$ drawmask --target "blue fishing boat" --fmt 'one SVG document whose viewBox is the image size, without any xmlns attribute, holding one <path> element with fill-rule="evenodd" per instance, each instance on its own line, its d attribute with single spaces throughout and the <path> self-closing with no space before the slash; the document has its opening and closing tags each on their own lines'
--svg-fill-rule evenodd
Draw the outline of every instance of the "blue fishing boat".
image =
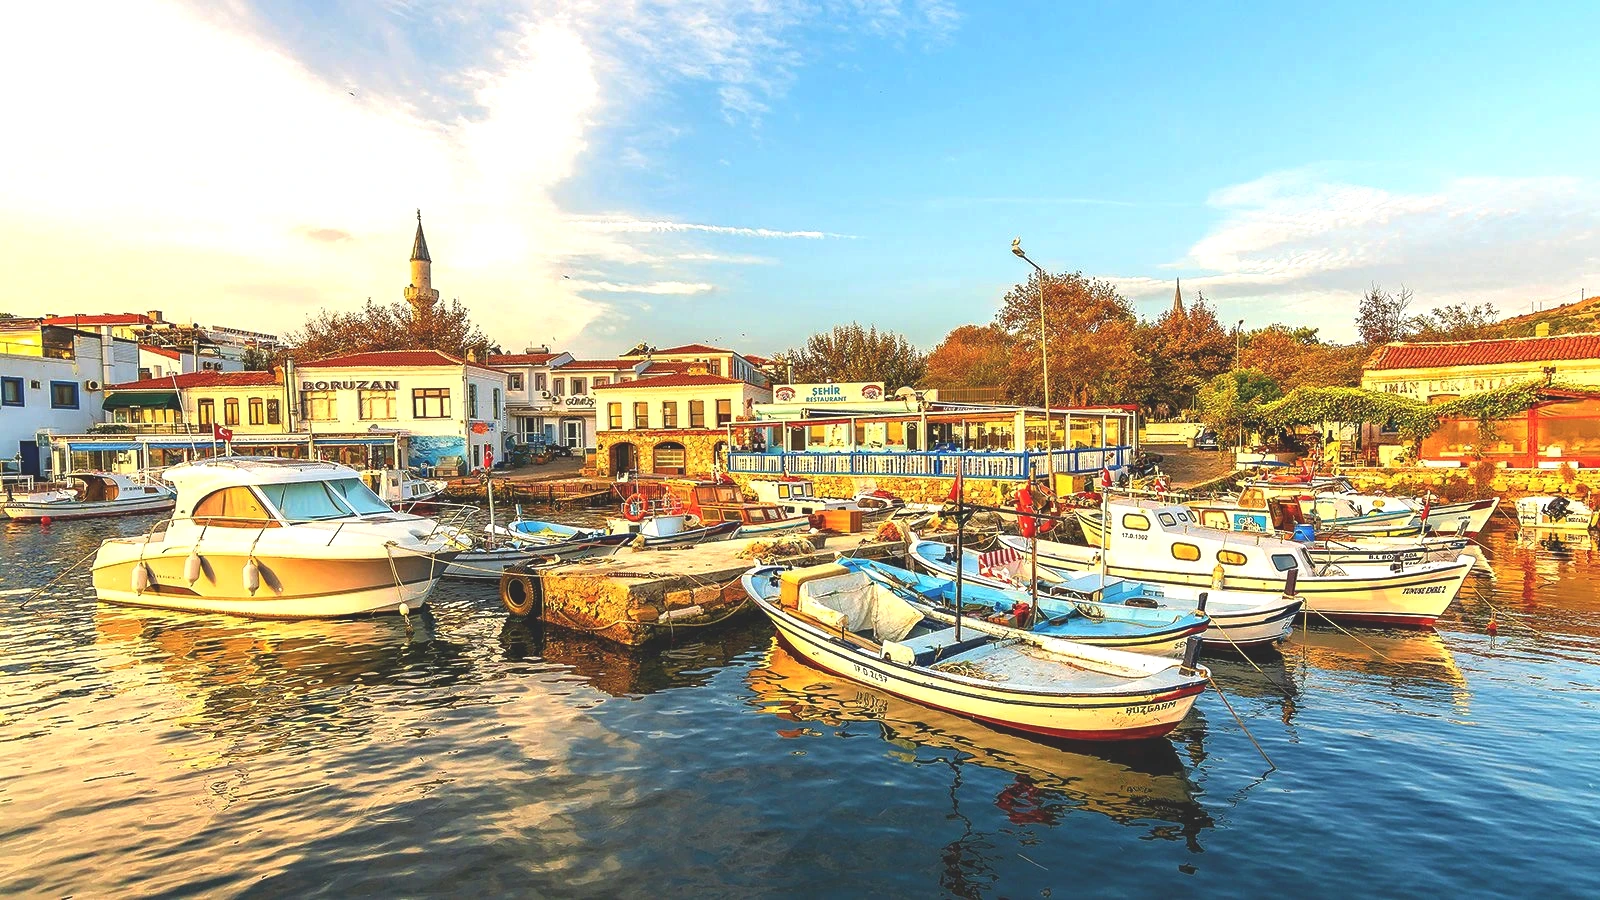
<svg viewBox="0 0 1600 900">
<path fill-rule="evenodd" d="M 1188 637 L 1205 633 L 1210 621 L 1205 612 L 1057 601 L 1047 610 L 1041 605 L 1041 614 L 1029 629 L 1034 633 L 1080 642 L 1085 644 L 1159 655 L 1182 654 Z M 840 564 L 915 595 L 932 610 L 954 612 L 955 582 L 951 576 L 919 573 L 875 561 L 845 558 Z M 963 573 L 962 612 L 995 624 L 1011 626 L 1030 624 L 1031 598 L 1027 592 L 973 582 Z"/>
</svg>

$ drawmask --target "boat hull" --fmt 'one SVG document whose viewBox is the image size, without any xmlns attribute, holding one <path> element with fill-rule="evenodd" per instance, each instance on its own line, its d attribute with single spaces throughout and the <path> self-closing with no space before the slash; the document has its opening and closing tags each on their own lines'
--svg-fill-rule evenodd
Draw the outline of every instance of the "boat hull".
<svg viewBox="0 0 1600 900">
<path fill-rule="evenodd" d="M 532 547 L 502 548 L 479 552 L 468 551 L 457 555 L 443 572 L 444 578 L 477 579 L 498 581 L 504 569 L 513 565 L 538 564 L 556 560 L 567 561 L 614 553 L 616 549 L 634 539 L 631 535 L 596 535 L 589 537 Z"/>
<path fill-rule="evenodd" d="M 255 618 L 334 618 L 382 612 L 397 612 L 402 601 L 414 609 L 424 604 L 453 554 L 416 555 L 399 549 L 389 556 L 350 559 L 279 557 L 257 553 L 253 556 L 260 574 L 260 585 L 253 594 L 245 588 L 243 571 L 251 555 L 226 551 L 211 553 L 201 548 L 202 567 L 199 579 L 191 584 L 184 575 L 190 547 L 159 549 L 140 559 L 136 553 L 108 557 L 103 546 L 91 573 L 98 598 L 106 602 L 140 607 L 229 614 Z M 135 569 L 142 564 L 149 572 L 148 586 L 142 591 L 134 589 Z"/>
<path fill-rule="evenodd" d="M 73 501 L 33 503 L 22 501 L 7 504 L 0 508 L 0 514 L 16 521 L 39 521 L 45 518 L 64 520 L 133 515 L 159 512 L 172 509 L 176 499 L 171 496 L 140 499 L 94 502 L 77 502 Z"/>
<path fill-rule="evenodd" d="M 995 726 L 1059 739 L 1089 741 L 1121 741 L 1161 737 L 1171 732 L 1186 715 L 1204 686 L 1203 682 L 1166 690 L 1115 695 L 1020 694 L 962 682 L 944 681 L 912 667 L 891 662 L 834 639 L 821 630 L 797 620 L 752 594 L 753 599 L 774 625 L 781 641 L 803 661 L 827 672 L 916 703 Z"/>
</svg>

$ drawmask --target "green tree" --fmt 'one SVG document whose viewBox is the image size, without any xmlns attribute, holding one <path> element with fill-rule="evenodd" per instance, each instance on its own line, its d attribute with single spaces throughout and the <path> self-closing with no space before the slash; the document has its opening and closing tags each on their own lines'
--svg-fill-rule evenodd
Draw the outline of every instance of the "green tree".
<svg viewBox="0 0 1600 900">
<path fill-rule="evenodd" d="M 864 327 L 854 321 L 810 336 L 803 345 L 785 352 L 780 359 L 793 365 L 797 382 L 845 382 L 882 381 L 888 393 L 905 386 L 916 386 L 927 372 L 927 356 L 902 335 L 891 331 L 879 331 L 876 326 Z"/>
<path fill-rule="evenodd" d="M 1470 306 L 1464 302 L 1436 308 L 1428 313 L 1412 318 L 1409 329 L 1411 339 L 1422 341 L 1453 341 L 1474 340 L 1492 336 L 1500 317 L 1496 308 L 1490 303 Z"/>
<path fill-rule="evenodd" d="M 475 353 L 481 359 L 494 348 L 487 337 L 471 320 L 468 309 L 458 300 L 419 306 L 404 302 L 377 305 L 369 298 L 363 307 L 347 313 L 324 309 L 311 316 L 300 330 L 287 335 L 296 360 L 310 360 L 357 352 L 421 349 L 439 350 L 461 358 Z"/>
<path fill-rule="evenodd" d="M 246 349 L 242 356 L 241 361 L 246 371 L 266 371 L 271 370 L 276 362 L 276 357 L 274 353 L 264 348 L 256 347 L 251 347 Z"/>
<path fill-rule="evenodd" d="M 1222 436 L 1226 442 L 1237 442 L 1242 429 L 1248 429 L 1263 422 L 1263 406 L 1282 396 L 1280 386 L 1269 376 L 1257 370 L 1242 369 L 1217 375 L 1198 390 L 1197 403 L 1203 422 Z"/>
<path fill-rule="evenodd" d="M 1043 277 L 1053 405 L 1127 402 L 1143 381 L 1145 365 L 1133 348 L 1139 323 L 1128 301 L 1109 283 L 1075 272 Z M 1014 401 L 1038 405 L 1044 400 L 1039 328 L 1039 278 L 1036 274 L 1026 283 L 1013 286 L 1003 298 L 994 323 L 1013 337 L 1011 372 L 1007 380 Z"/>
</svg>

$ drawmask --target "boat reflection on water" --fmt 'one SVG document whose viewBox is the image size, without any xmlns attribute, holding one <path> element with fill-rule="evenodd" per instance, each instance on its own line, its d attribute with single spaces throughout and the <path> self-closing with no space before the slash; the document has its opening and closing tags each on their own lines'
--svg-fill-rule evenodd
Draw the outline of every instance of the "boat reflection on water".
<svg viewBox="0 0 1600 900">
<path fill-rule="evenodd" d="M 992 799 L 1012 824 L 1057 826 L 1065 815 L 1079 810 L 1099 813 L 1124 824 L 1160 823 L 1151 826 L 1151 836 L 1182 839 L 1198 850 L 1198 835 L 1214 823 L 1199 802 L 1185 766 L 1168 740 L 1154 740 L 1115 745 L 1064 744 L 1010 733 L 876 691 L 807 666 L 772 638 L 765 659 L 748 674 L 752 706 L 795 726 L 776 729 L 783 738 L 819 736 L 818 727 L 845 730 L 857 723 L 870 723 L 891 748 L 890 755 L 912 764 L 925 764 L 919 749 L 953 752 L 940 758 L 953 767 L 958 784 L 961 765 L 972 764 L 1012 774 L 1013 781 Z"/>
<path fill-rule="evenodd" d="M 1466 677 L 1456 662 L 1444 638 L 1439 633 L 1393 630 L 1357 630 L 1352 632 L 1313 628 L 1296 632 L 1291 643 L 1284 647 L 1284 658 L 1301 691 L 1316 688 L 1319 675 L 1334 673 L 1359 677 L 1363 686 L 1349 696 L 1374 699 L 1372 688 L 1380 688 L 1394 698 L 1432 703 L 1447 702 L 1460 714 L 1468 709 L 1471 697 Z"/>
<path fill-rule="evenodd" d="M 614 698 L 637 697 L 666 690 L 704 685 L 718 672 L 743 655 L 758 649 L 771 635 L 764 622 L 756 618 L 696 635 L 702 639 L 676 646 L 629 649 L 585 633 L 545 625 L 538 621 L 507 616 L 499 633 L 499 643 L 504 658 L 509 661 L 537 660 L 567 668 L 599 690 Z"/>
</svg>

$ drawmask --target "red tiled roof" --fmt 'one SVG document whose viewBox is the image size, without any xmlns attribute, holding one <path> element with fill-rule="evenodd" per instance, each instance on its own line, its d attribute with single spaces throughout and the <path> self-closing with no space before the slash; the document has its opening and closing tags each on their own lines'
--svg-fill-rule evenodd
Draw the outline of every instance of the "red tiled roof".
<svg viewBox="0 0 1600 900">
<path fill-rule="evenodd" d="M 1432 343 L 1394 343 L 1381 346 L 1368 361 L 1366 370 L 1419 369 L 1535 362 L 1543 361 L 1600 359 L 1600 332 L 1539 337 Z"/>
<path fill-rule="evenodd" d="M 630 370 L 639 363 L 639 359 L 614 359 L 580 360 L 575 359 L 562 364 L 558 368 L 562 369 L 585 370 L 602 370 L 613 371 Z"/>
<path fill-rule="evenodd" d="M 178 351 L 173 349 L 141 344 L 140 351 L 150 352 L 170 359 L 179 359 L 181 355 Z"/>
<path fill-rule="evenodd" d="M 683 361 L 667 361 L 651 360 L 645 372 L 645 377 L 653 377 L 652 373 L 666 374 L 671 373 L 681 373 L 698 363 Z"/>
<path fill-rule="evenodd" d="M 72 315 L 48 317 L 42 320 L 44 325 L 70 326 L 133 325 L 152 325 L 155 321 L 144 314 L 92 314 L 88 315 Z"/>
<path fill-rule="evenodd" d="M 197 372 L 141 380 L 105 386 L 107 391 L 130 390 L 155 390 L 179 388 L 271 386 L 281 383 L 276 373 L 269 371 L 220 372 L 208 370 Z"/>
<path fill-rule="evenodd" d="M 595 386 L 593 390 L 605 390 L 623 388 L 649 388 L 703 386 L 741 384 L 737 380 L 709 374 L 669 374 L 659 376 L 639 379 L 634 381 Z"/>
<path fill-rule="evenodd" d="M 689 344 L 680 346 L 654 350 L 658 354 L 712 353 L 728 353 L 733 351 L 701 344 Z"/>
<path fill-rule="evenodd" d="M 764 366 L 769 364 L 771 360 L 762 356 L 750 354 L 741 354 L 747 361 L 757 366 Z"/>
<path fill-rule="evenodd" d="M 464 360 L 436 350 L 400 350 L 396 351 L 371 351 L 344 355 L 305 362 L 300 368 L 321 368 L 383 366 L 458 366 L 467 364 Z"/>
<path fill-rule="evenodd" d="M 558 353 L 525 353 L 518 354 L 492 355 L 488 357 L 488 363 L 495 366 L 506 365 L 542 365 L 562 354 Z"/>
</svg>

